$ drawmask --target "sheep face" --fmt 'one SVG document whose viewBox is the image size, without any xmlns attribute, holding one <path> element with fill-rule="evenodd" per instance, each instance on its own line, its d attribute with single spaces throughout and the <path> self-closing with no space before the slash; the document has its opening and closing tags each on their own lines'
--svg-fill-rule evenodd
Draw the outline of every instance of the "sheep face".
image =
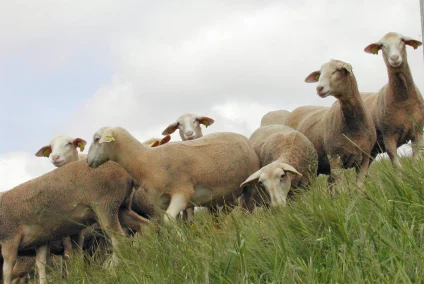
<svg viewBox="0 0 424 284">
<path fill-rule="evenodd" d="M 383 51 L 383 57 L 385 62 L 388 67 L 397 68 L 401 67 L 402 63 L 406 61 L 406 51 L 405 46 L 407 45 L 411 46 L 415 49 L 422 45 L 421 42 L 394 32 L 389 32 L 381 38 L 378 42 L 369 45 L 363 50 L 366 52 L 372 54 L 378 54 L 379 49 Z"/>
<path fill-rule="evenodd" d="M 53 164 L 57 167 L 62 166 L 70 162 L 78 160 L 78 153 L 77 148 L 80 148 L 81 153 L 83 151 L 85 146 L 87 143 L 86 141 L 80 138 L 74 138 L 67 136 L 61 135 L 63 136 L 58 136 L 52 139 L 49 145 L 42 147 L 36 154 L 36 156 L 41 157 L 43 156 L 48 157 L 51 155 L 51 160 Z"/>
<path fill-rule="evenodd" d="M 174 133 L 178 128 L 180 136 L 183 141 L 196 139 L 203 136 L 201 126 L 200 128 L 201 123 L 207 127 L 213 124 L 214 120 L 208 117 L 204 116 L 198 116 L 194 114 L 184 114 L 177 119 L 177 121 L 171 124 L 163 131 L 162 135 L 168 135 Z"/>
<path fill-rule="evenodd" d="M 115 140 L 112 134 L 112 128 L 108 127 L 103 127 L 95 133 L 93 137 L 93 141 L 90 146 L 87 157 L 87 161 L 90 168 L 96 168 L 105 163 L 111 159 L 110 153 L 113 152 L 111 148 L 112 148 L 114 143 L 109 143 Z"/>
<path fill-rule="evenodd" d="M 333 96 L 338 99 L 342 99 L 345 92 L 346 87 L 346 80 L 350 77 L 348 76 L 353 76 L 352 68 L 350 64 L 337 60 L 331 60 L 331 61 L 322 65 L 320 71 L 316 71 L 311 73 L 307 78 L 306 76 L 305 82 L 311 83 L 314 82 L 318 82 L 316 89 L 317 93 L 320 97 L 324 98 L 328 96 Z"/>
<path fill-rule="evenodd" d="M 264 189 L 267 193 L 269 195 L 271 206 L 285 205 L 286 201 L 287 195 L 291 188 L 291 183 L 295 176 L 302 176 L 298 171 L 291 166 L 287 164 L 278 162 L 274 162 L 262 168 L 250 176 L 241 186 L 242 187 L 248 184 L 253 182 L 257 182 L 258 186 Z"/>
</svg>

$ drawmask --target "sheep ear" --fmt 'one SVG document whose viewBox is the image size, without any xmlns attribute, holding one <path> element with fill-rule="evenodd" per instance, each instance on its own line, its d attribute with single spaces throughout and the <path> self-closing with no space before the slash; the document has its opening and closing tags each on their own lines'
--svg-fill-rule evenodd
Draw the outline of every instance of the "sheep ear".
<svg viewBox="0 0 424 284">
<path fill-rule="evenodd" d="M 162 132 L 162 135 L 169 135 L 175 132 L 178 128 L 178 124 L 179 123 L 175 122 L 171 124 Z"/>
<path fill-rule="evenodd" d="M 302 174 L 298 172 L 295 168 L 290 165 L 285 163 L 281 163 L 280 167 L 286 172 L 289 172 L 293 174 L 297 175 L 301 177 L 302 175 Z"/>
<path fill-rule="evenodd" d="M 406 45 L 408 45 L 414 48 L 415 49 L 416 49 L 423 44 L 419 41 L 411 38 L 409 37 L 404 37 L 403 40 L 404 40 Z"/>
<path fill-rule="evenodd" d="M 198 118 L 200 124 L 202 124 L 206 126 L 207 127 L 213 124 L 214 122 L 215 121 L 211 118 L 204 116 L 202 116 Z"/>
<path fill-rule="evenodd" d="M 108 143 L 114 141 L 115 139 L 112 134 L 112 131 L 110 130 L 105 130 L 103 134 L 98 143 L 103 143 L 107 142 Z"/>
<path fill-rule="evenodd" d="M 160 142 L 160 146 L 161 145 L 168 143 L 171 139 L 171 136 L 170 135 L 166 135 Z"/>
<path fill-rule="evenodd" d="M 378 43 L 373 43 L 369 45 L 363 50 L 367 53 L 372 54 L 378 54 L 378 52 L 381 48 L 380 44 Z"/>
<path fill-rule="evenodd" d="M 153 141 L 153 142 L 149 144 L 149 147 L 156 147 L 160 145 L 160 141 L 158 140 L 157 140 Z"/>
<path fill-rule="evenodd" d="M 74 147 L 78 147 L 80 148 L 80 152 L 83 152 L 85 147 L 87 143 L 86 141 L 80 138 L 75 138 L 77 139 L 74 139 L 73 143 Z"/>
<path fill-rule="evenodd" d="M 320 75 L 320 71 L 315 71 L 313 72 L 305 78 L 305 82 L 310 83 L 318 82 Z"/>
<path fill-rule="evenodd" d="M 240 186 L 241 189 L 243 187 L 250 183 L 255 181 L 258 180 L 261 172 L 261 169 L 257 171 L 248 177 Z"/>
<path fill-rule="evenodd" d="M 344 63 L 342 67 L 344 69 L 347 71 L 351 74 L 352 74 L 352 66 L 350 64 L 346 63 Z"/>
<path fill-rule="evenodd" d="M 41 148 L 35 155 L 38 157 L 49 157 L 52 151 L 51 146 L 45 146 Z"/>
</svg>

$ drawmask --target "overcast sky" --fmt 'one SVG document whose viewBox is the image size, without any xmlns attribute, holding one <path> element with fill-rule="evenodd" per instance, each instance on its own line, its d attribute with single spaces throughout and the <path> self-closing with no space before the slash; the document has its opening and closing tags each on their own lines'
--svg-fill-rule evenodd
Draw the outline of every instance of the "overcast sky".
<svg viewBox="0 0 424 284">
<path fill-rule="evenodd" d="M 123 126 L 141 140 L 160 135 L 163 129 L 183 113 L 192 112 L 214 118 L 216 123 L 206 130 L 204 134 L 220 131 L 234 131 L 249 136 L 259 126 L 261 117 L 269 111 L 280 109 L 292 110 L 301 105 L 332 105 L 334 98 L 321 99 L 316 95 L 315 84 L 304 83 L 305 77 L 332 58 L 351 63 L 361 91 L 378 91 L 387 81 L 386 69 L 381 54 L 375 57 L 362 51 L 365 46 L 380 39 L 386 32 L 393 31 L 421 40 L 419 0 L 327 0 L 308 0 L 256 1 L 250 0 L 210 1 L 81 1 L 49 0 L 27 1 L 3 1 L 0 16 L 0 191 L 9 189 L 25 181 L 54 169 L 47 158 L 37 158 L 33 154 L 57 135 L 64 134 L 85 139 L 90 143 L 94 132 L 102 126 Z M 424 91 L 424 70 L 423 51 L 421 46 L 418 50 L 408 49 L 408 59 L 415 82 L 420 90 Z M 176 132 L 171 139 L 181 140 Z"/>
</svg>

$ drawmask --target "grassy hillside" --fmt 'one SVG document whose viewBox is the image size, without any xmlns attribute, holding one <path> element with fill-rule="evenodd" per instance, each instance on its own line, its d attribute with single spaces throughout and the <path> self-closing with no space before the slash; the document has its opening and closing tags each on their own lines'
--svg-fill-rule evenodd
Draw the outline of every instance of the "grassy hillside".
<svg viewBox="0 0 424 284">
<path fill-rule="evenodd" d="M 220 215 L 220 226 L 215 226 L 209 215 L 197 211 L 195 225 L 180 224 L 174 228 L 162 229 L 160 234 L 149 233 L 143 238 L 125 239 L 118 268 L 114 270 L 103 268 L 100 262 L 93 261 L 87 264 L 77 258 L 69 266 L 70 276 L 64 281 L 57 272 L 48 273 L 50 280 L 56 283 L 265 283 L 424 283 L 424 163 L 404 159 L 402 171 L 395 173 L 388 161 L 379 161 L 372 165 L 370 176 L 365 182 L 366 196 L 359 194 L 354 183 L 354 171 L 345 171 L 344 181 L 338 185 L 339 194 L 334 197 L 328 195 L 324 177 L 320 177 L 313 182 L 310 190 L 299 196 L 285 208 L 271 209 L 258 209 L 251 215 L 236 209 L 228 216 Z"/>
</svg>

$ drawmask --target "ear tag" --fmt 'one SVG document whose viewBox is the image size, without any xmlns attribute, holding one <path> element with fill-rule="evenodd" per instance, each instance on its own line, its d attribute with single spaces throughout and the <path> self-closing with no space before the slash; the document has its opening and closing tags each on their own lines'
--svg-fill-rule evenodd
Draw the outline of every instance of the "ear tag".
<svg viewBox="0 0 424 284">
<path fill-rule="evenodd" d="M 374 46 L 371 50 L 373 54 L 378 54 L 379 48 L 376 46 Z"/>
<path fill-rule="evenodd" d="M 319 81 L 320 75 L 321 74 L 317 74 L 315 77 L 316 80 Z"/>
<path fill-rule="evenodd" d="M 45 157 L 49 157 L 50 153 L 51 153 L 50 150 L 51 149 L 48 149 L 44 151 L 43 154 Z"/>
<path fill-rule="evenodd" d="M 418 47 L 418 45 L 416 41 L 412 41 L 412 45 L 414 49 L 417 49 Z"/>
<path fill-rule="evenodd" d="M 84 151 L 84 146 L 80 141 L 78 144 L 78 148 L 79 147 L 81 152 Z"/>
<path fill-rule="evenodd" d="M 209 121 L 208 120 L 204 120 L 203 123 L 207 129 L 208 125 L 209 127 Z"/>
<path fill-rule="evenodd" d="M 108 142 L 115 141 L 115 138 L 111 135 L 106 135 L 105 140 L 106 141 Z"/>
<path fill-rule="evenodd" d="M 150 142 L 149 147 L 153 147 L 153 145 L 157 142 L 155 141 L 151 143 Z"/>
</svg>

